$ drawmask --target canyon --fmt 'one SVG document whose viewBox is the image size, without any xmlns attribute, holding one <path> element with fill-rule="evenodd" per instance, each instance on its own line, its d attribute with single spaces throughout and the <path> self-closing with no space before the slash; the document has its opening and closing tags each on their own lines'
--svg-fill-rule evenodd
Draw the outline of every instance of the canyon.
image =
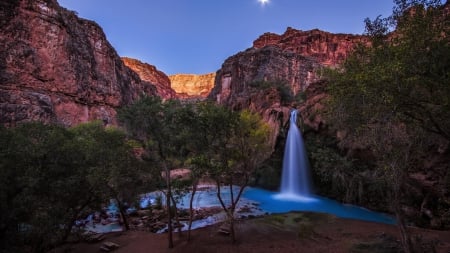
<svg viewBox="0 0 450 253">
<path fill-rule="evenodd" d="M 301 31 L 289 27 L 283 35 L 267 33 L 254 41 L 252 48 L 228 58 L 217 72 L 202 75 L 180 74 L 168 76 L 153 65 L 125 57 L 121 58 L 107 40 L 101 28 L 94 22 L 80 18 L 73 12 L 59 6 L 56 0 L 38 1 L 17 0 L 0 3 L 1 10 L 0 46 L 5 49 L 0 52 L 0 123 L 4 125 L 13 125 L 17 123 L 36 120 L 49 123 L 58 123 L 68 126 L 93 120 L 100 120 L 107 124 L 116 124 L 115 114 L 118 108 L 131 103 L 143 95 L 159 96 L 165 99 L 204 99 L 208 98 L 237 109 L 242 108 L 252 108 L 263 115 L 273 128 L 279 129 L 279 112 L 284 116 L 282 122 L 287 120 L 288 107 L 283 107 L 276 90 L 247 90 L 249 83 L 256 81 L 269 81 L 285 82 L 295 95 L 306 90 L 313 83 L 319 80 L 322 67 L 338 65 L 356 44 L 365 41 L 364 36 L 329 33 L 317 30 Z M 278 134 L 275 129 L 273 142 Z"/>
<path fill-rule="evenodd" d="M 266 33 L 255 40 L 251 47 L 226 59 L 217 72 L 203 75 L 180 74 L 168 76 L 151 64 L 125 57 L 120 57 L 108 41 L 101 27 L 94 22 L 80 18 L 73 12 L 59 6 L 56 0 L 12 0 L 0 1 L 0 125 L 11 126 L 30 121 L 61 124 L 67 127 L 94 120 L 100 120 L 106 125 L 117 124 L 116 115 L 118 109 L 134 102 L 142 96 L 158 96 L 164 99 L 180 99 L 211 100 L 235 110 L 248 109 L 261 115 L 272 129 L 270 143 L 274 151 L 285 134 L 291 108 L 296 107 L 300 112 L 303 124 L 316 132 L 324 131 L 327 123 L 321 115 L 324 104 L 326 83 L 322 78 L 324 68 L 337 68 L 358 44 L 370 44 L 368 37 L 351 34 L 335 34 L 318 30 L 303 31 L 288 27 L 284 34 Z M 432 198 L 443 194 L 427 186 L 436 184 L 443 177 L 429 170 L 427 174 L 419 173 L 415 174 L 417 185 L 417 198 Z M 442 163 L 441 167 L 448 168 L 448 158 L 436 156 L 437 161 L 425 168 L 436 168 L 436 163 Z M 422 210 L 411 210 L 416 215 L 422 215 Z"/>
</svg>

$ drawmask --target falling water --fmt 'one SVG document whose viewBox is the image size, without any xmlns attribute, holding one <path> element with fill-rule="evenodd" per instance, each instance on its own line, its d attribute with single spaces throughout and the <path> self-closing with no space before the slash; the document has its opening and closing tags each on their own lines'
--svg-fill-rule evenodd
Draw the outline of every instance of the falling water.
<svg viewBox="0 0 450 253">
<path fill-rule="evenodd" d="M 297 126 L 297 110 L 293 110 L 290 115 L 290 124 L 285 147 L 285 151 L 283 161 L 282 179 L 281 182 L 280 197 L 295 198 L 308 197 L 311 193 L 311 185 L 309 173 L 309 167 L 308 160 L 301 133 Z"/>
</svg>

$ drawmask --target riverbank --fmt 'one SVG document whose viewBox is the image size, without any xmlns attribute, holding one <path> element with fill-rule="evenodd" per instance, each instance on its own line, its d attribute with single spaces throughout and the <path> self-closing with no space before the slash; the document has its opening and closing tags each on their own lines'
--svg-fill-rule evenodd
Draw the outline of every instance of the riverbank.
<svg viewBox="0 0 450 253">
<path fill-rule="evenodd" d="M 167 234 L 157 234 L 140 231 L 130 231 L 119 233 L 111 233 L 106 235 L 104 240 L 96 243 L 87 243 L 83 242 L 71 244 L 67 244 L 52 253 L 70 252 L 75 253 L 98 253 L 104 242 L 113 242 L 120 246 L 113 252 L 122 253 L 131 252 L 135 253 L 160 252 L 181 252 L 185 253 L 196 252 L 236 252 L 240 253 L 261 252 L 329 252 L 338 253 L 351 252 L 355 253 L 376 252 L 398 252 L 399 240 L 397 227 L 393 225 L 349 219 L 338 218 L 330 215 L 314 213 L 296 213 L 272 215 L 254 219 L 240 220 L 236 227 L 238 243 L 232 244 L 229 237 L 218 232 L 221 224 L 212 225 L 192 231 L 192 242 L 186 243 L 186 233 L 180 238 L 175 232 L 174 237 L 175 248 L 167 250 Z M 450 253 L 450 231 L 439 231 L 414 228 L 410 228 L 411 233 L 421 240 L 420 245 L 429 250 L 434 247 L 438 253 Z"/>
</svg>

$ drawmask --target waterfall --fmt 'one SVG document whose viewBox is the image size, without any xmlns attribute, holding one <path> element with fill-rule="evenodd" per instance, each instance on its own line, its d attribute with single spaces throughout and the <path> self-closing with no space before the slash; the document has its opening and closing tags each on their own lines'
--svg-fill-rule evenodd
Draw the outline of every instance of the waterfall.
<svg viewBox="0 0 450 253">
<path fill-rule="evenodd" d="M 309 164 L 302 136 L 297 124 L 297 110 L 292 110 L 290 116 L 290 123 L 285 148 L 282 172 L 280 195 L 288 198 L 291 197 L 295 198 L 298 197 L 307 197 L 312 193 L 311 188 L 311 184 L 309 172 Z"/>
</svg>

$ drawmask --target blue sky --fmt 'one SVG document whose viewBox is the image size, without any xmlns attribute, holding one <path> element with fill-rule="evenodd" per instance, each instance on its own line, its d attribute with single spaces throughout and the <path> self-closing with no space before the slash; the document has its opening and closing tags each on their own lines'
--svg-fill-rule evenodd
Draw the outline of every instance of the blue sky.
<svg viewBox="0 0 450 253">
<path fill-rule="evenodd" d="M 364 20 L 367 16 L 372 19 L 380 15 L 386 17 L 390 15 L 393 5 L 393 0 L 270 0 L 265 6 L 257 0 L 98 0 L 57 0 L 64 7 L 77 12 L 80 17 L 96 21 L 103 29 L 109 41 L 120 55 L 135 58 L 153 65 L 167 74 L 186 73 L 199 74 L 213 72 L 219 69 L 225 59 L 252 46 L 252 41 L 265 32 L 271 32 L 282 34 L 288 26 L 301 30 L 319 29 L 335 33 L 347 33 L 360 34 L 364 32 Z"/>
</svg>

